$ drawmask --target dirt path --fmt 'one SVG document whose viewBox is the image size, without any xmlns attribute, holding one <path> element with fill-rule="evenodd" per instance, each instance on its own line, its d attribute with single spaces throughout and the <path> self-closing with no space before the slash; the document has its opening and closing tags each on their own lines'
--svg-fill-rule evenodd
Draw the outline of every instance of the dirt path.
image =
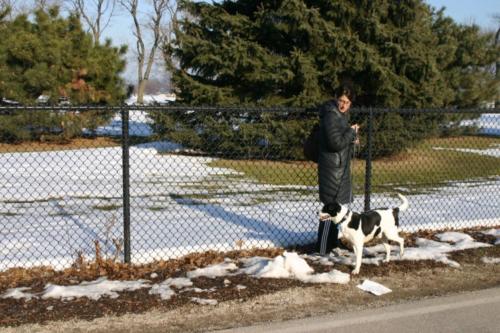
<svg viewBox="0 0 500 333">
<path fill-rule="evenodd" d="M 391 269 L 384 273 L 381 267 L 357 278 L 353 278 L 348 285 L 308 285 L 283 289 L 279 291 L 254 297 L 249 299 L 236 299 L 220 302 L 215 306 L 202 306 L 188 303 L 171 310 L 156 309 L 140 314 L 128 314 L 121 316 L 109 316 L 96 319 L 92 321 L 72 320 L 45 323 L 45 325 L 33 324 L 25 325 L 14 328 L 0 328 L 0 332 L 161 332 L 204 332 L 212 330 L 251 325 L 261 322 L 276 321 L 383 306 L 400 303 L 411 300 L 500 286 L 500 264 L 484 264 L 481 259 L 483 256 L 500 257 L 500 246 L 489 248 L 461 251 L 451 255 L 452 259 L 459 261 L 461 268 L 441 267 L 430 267 L 416 265 L 415 269 L 395 270 Z M 379 297 L 373 296 L 358 289 L 356 285 L 367 278 L 380 283 L 392 289 L 392 293 Z"/>
</svg>

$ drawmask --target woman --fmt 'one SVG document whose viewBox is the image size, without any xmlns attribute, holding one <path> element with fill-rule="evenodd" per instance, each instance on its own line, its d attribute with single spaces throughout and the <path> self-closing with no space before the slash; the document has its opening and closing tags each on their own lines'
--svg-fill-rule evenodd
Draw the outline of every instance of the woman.
<svg viewBox="0 0 500 333">
<path fill-rule="evenodd" d="M 352 191 L 350 164 L 352 156 L 353 146 L 356 139 L 359 127 L 357 124 L 350 126 L 348 112 L 354 99 L 354 95 L 351 89 L 347 86 L 343 86 L 338 89 L 335 100 L 329 101 L 322 105 L 319 110 L 320 116 L 320 149 L 318 161 L 318 172 L 319 194 L 320 200 L 324 205 L 330 203 L 337 202 L 341 204 L 347 204 L 351 203 L 353 198 Z M 334 247 L 338 247 L 338 232 L 335 226 L 332 227 L 330 221 L 320 221 L 318 236 L 318 250 L 322 255 L 330 251 Z"/>
</svg>

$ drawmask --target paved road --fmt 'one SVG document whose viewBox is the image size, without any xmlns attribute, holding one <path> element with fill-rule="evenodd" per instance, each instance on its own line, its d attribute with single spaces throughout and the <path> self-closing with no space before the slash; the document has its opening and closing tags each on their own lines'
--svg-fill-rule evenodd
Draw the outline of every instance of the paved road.
<svg viewBox="0 0 500 333">
<path fill-rule="evenodd" d="M 454 332 L 500 332 L 500 287 L 496 288 L 450 296 L 421 300 L 369 310 L 343 313 L 320 317 L 309 318 L 265 325 L 259 325 L 230 330 L 216 331 L 220 333 L 295 333 L 304 332 L 311 333 L 334 332 L 364 333 L 369 332 L 397 333 L 406 332 Z"/>
</svg>

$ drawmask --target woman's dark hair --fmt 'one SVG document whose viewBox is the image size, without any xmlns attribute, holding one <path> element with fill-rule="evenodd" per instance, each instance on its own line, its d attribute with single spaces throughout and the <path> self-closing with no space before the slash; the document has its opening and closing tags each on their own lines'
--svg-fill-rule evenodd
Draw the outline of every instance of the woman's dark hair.
<svg viewBox="0 0 500 333">
<path fill-rule="evenodd" d="M 349 98 L 350 102 L 354 102 L 355 98 L 355 95 L 354 90 L 353 90 L 351 85 L 346 83 L 342 83 L 336 90 L 336 98 L 338 98 L 343 95 L 344 95 Z"/>
</svg>

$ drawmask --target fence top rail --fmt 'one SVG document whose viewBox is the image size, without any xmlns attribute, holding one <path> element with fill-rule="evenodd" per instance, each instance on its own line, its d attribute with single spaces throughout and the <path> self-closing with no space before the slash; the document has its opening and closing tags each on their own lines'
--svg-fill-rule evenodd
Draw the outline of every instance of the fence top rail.
<svg viewBox="0 0 500 333">
<path fill-rule="evenodd" d="M 466 108 L 462 109 L 458 108 L 402 108 L 353 108 L 351 112 L 358 113 L 369 113 L 371 112 L 375 114 L 384 113 L 389 113 L 393 112 L 401 114 L 433 113 L 459 114 L 477 113 L 480 114 L 491 114 L 496 114 L 500 113 L 500 108 Z"/>
<path fill-rule="evenodd" d="M 13 106 L 0 106 L 0 114 L 18 111 L 60 111 L 64 112 L 87 111 L 122 111 L 126 110 L 131 111 L 167 111 L 177 112 L 181 111 L 190 112 L 202 111 L 207 112 L 229 112 L 233 111 L 256 112 L 285 112 L 296 113 L 313 114 L 317 112 L 317 108 L 279 107 L 268 107 L 220 106 L 182 106 L 160 105 L 122 105 L 118 106 L 86 105 L 62 106 L 34 106 L 17 105 Z M 469 108 L 465 109 L 451 108 L 424 108 L 420 109 L 414 108 L 376 108 L 356 107 L 351 110 L 352 113 L 366 114 L 373 113 L 371 114 L 389 113 L 393 112 L 401 114 L 432 113 L 462 114 L 469 113 L 476 113 L 480 114 L 485 113 L 500 114 L 500 108 Z"/>
</svg>

